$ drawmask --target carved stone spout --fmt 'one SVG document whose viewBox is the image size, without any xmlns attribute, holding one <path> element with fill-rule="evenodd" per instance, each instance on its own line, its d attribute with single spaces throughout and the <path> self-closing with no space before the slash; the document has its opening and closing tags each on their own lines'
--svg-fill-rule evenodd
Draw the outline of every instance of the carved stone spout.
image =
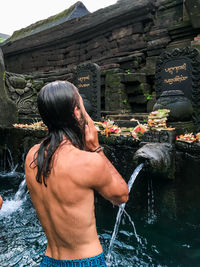
<svg viewBox="0 0 200 267">
<path fill-rule="evenodd" d="M 149 169 L 152 174 L 156 174 L 156 176 L 160 176 L 165 178 L 172 179 L 174 178 L 174 152 L 173 145 L 172 145 L 168 143 L 149 143 L 144 145 L 144 146 L 137 150 L 134 156 L 134 160 L 139 164 L 139 163 L 144 162 L 146 167 Z"/>
</svg>

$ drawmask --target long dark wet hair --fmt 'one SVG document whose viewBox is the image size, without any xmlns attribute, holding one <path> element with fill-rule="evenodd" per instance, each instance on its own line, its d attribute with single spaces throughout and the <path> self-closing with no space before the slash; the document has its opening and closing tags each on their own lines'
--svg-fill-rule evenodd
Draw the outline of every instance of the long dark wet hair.
<svg viewBox="0 0 200 267">
<path fill-rule="evenodd" d="M 84 119 L 82 115 L 82 124 L 78 121 L 74 113 L 75 107 L 80 108 L 79 101 L 79 97 L 77 89 L 74 85 L 68 82 L 64 81 L 55 81 L 44 86 L 39 93 L 37 99 L 38 109 L 42 119 L 48 128 L 48 133 L 47 137 L 43 140 L 37 152 L 34 157 L 34 162 L 37 169 L 37 173 L 36 178 L 37 182 L 42 183 L 42 181 L 46 187 L 47 185 L 46 180 L 49 175 L 51 171 L 52 165 L 52 158 L 56 150 L 59 146 L 63 140 L 65 138 L 71 142 L 74 146 L 84 151 L 85 144 L 84 125 Z"/>
</svg>

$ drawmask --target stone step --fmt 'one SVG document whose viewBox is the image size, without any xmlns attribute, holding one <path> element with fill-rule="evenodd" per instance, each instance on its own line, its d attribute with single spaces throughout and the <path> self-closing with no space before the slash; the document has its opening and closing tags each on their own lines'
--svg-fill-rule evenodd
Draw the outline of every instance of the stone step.
<svg viewBox="0 0 200 267">
<path fill-rule="evenodd" d="M 114 120 L 130 120 L 134 118 L 134 119 L 139 120 L 144 120 L 148 118 L 148 113 L 134 113 L 130 114 L 108 114 L 104 117 L 107 118 Z"/>
<path fill-rule="evenodd" d="M 146 124 L 148 119 L 148 113 L 127 113 L 123 114 L 117 113 L 119 114 L 104 114 L 104 120 L 108 120 L 108 119 L 112 121 L 120 127 L 134 127 L 138 125 L 138 122 L 142 124 Z"/>
<path fill-rule="evenodd" d="M 134 128 L 135 127 L 138 125 L 137 121 L 123 120 L 114 120 L 114 124 L 120 127 Z M 140 123 L 142 123 L 141 121 Z"/>
</svg>

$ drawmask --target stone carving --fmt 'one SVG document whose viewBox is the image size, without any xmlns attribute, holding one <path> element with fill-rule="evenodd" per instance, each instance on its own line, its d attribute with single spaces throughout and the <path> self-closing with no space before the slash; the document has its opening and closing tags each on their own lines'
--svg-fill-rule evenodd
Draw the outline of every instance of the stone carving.
<svg viewBox="0 0 200 267">
<path fill-rule="evenodd" d="M 32 80 L 32 77 L 24 75 L 10 73 L 6 71 L 5 80 L 8 97 L 15 103 L 19 114 L 19 122 L 24 123 L 34 122 L 32 121 L 40 118 L 39 115 L 37 108 L 37 102 L 36 98 L 38 93 L 44 84 L 45 83 L 41 80 Z"/>
<path fill-rule="evenodd" d="M 146 131 L 143 136 L 142 139 L 141 145 L 147 143 L 167 143 L 174 144 L 176 139 L 176 135 L 175 131 L 161 130 L 163 131 Z"/>
<path fill-rule="evenodd" d="M 150 169 L 151 173 L 154 174 L 158 175 L 159 177 L 163 177 L 169 179 L 173 179 L 175 170 L 174 165 L 175 161 L 174 160 L 174 146 L 168 143 L 158 143 L 154 142 L 156 143 L 148 143 L 139 149 L 138 149 L 134 155 L 134 160 L 138 162 L 138 165 L 140 162 L 144 162 L 146 166 L 146 168 Z"/>
<path fill-rule="evenodd" d="M 181 151 L 185 153 L 187 152 L 189 154 L 194 157 L 196 156 L 196 157 L 200 155 L 200 145 L 199 147 L 198 143 L 189 143 L 178 141 L 176 141 L 176 149 L 179 151 Z"/>
<path fill-rule="evenodd" d="M 196 129 L 199 130 L 200 128 L 200 90 L 199 86 L 200 82 L 200 73 L 199 69 L 200 63 L 200 54 L 198 50 L 194 48 L 189 47 L 185 47 L 180 49 L 175 49 L 172 51 L 166 51 L 159 57 L 157 61 L 156 68 L 155 82 L 157 99 L 160 97 L 163 91 L 177 90 L 181 90 L 187 98 L 191 101 L 193 108 L 193 119 Z"/>
<path fill-rule="evenodd" d="M 91 63 L 85 63 L 87 64 L 82 64 L 77 66 L 74 77 L 73 81 L 74 85 L 78 88 L 79 92 L 83 98 L 84 104 L 87 111 L 94 121 L 95 120 L 100 120 L 100 72 L 100 68 L 97 64 Z"/>
<path fill-rule="evenodd" d="M 1 48 L 0 51 L 0 125 L 6 126 L 10 126 L 14 123 L 17 122 L 17 111 L 16 106 L 8 97 L 5 86 L 5 69 L 3 55 Z"/>
</svg>

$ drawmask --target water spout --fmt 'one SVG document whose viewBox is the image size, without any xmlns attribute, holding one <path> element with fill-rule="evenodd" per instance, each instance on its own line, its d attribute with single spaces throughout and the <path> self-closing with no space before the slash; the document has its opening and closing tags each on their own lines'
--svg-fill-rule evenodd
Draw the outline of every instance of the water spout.
<svg viewBox="0 0 200 267">
<path fill-rule="evenodd" d="M 138 163 L 142 163 L 141 162 L 145 163 L 146 168 L 150 170 L 152 174 L 156 174 L 163 177 L 170 179 L 174 179 L 174 173 L 175 169 L 174 164 L 174 146 L 168 143 L 148 143 L 144 145 L 144 146 L 137 150 L 134 156 L 134 160 Z"/>
</svg>

